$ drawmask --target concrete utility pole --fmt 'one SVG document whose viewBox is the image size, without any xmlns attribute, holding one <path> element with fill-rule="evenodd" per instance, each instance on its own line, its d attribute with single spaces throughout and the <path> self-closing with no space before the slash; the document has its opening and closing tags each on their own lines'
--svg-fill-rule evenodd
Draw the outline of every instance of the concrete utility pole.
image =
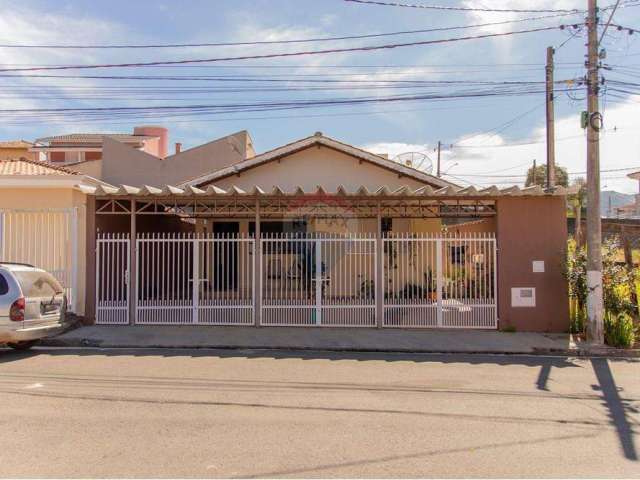
<svg viewBox="0 0 640 480">
<path fill-rule="evenodd" d="M 554 86 L 554 54 L 555 52 L 553 47 L 547 47 L 546 77 L 546 122 L 547 144 L 547 188 L 552 190 L 555 186 L 555 141 Z"/>
<path fill-rule="evenodd" d="M 437 150 L 437 177 L 440 177 L 441 175 L 441 141 L 438 141 Z"/>
<path fill-rule="evenodd" d="M 604 345 L 602 270 L 600 199 L 600 170 L 599 147 L 599 132 L 602 126 L 602 117 L 599 111 L 599 52 L 598 29 L 598 15 L 597 0 L 588 0 L 588 16 L 587 20 L 588 34 L 587 84 L 588 90 L 587 154 L 587 224 L 586 228 L 587 246 L 587 286 L 588 290 L 587 303 L 587 340 L 595 345 Z"/>
</svg>

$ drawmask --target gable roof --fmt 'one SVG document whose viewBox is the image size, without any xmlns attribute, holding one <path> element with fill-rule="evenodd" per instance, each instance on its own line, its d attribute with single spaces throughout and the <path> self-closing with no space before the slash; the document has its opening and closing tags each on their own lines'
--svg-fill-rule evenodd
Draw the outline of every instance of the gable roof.
<svg viewBox="0 0 640 480">
<path fill-rule="evenodd" d="M 203 186 L 214 182 L 218 180 L 271 162 L 317 145 L 333 149 L 380 167 L 417 180 L 435 187 L 441 188 L 456 185 L 422 171 L 406 166 L 383 157 L 325 136 L 317 132 L 315 135 L 298 140 L 230 166 L 195 178 L 181 184 L 181 186 Z"/>
<path fill-rule="evenodd" d="M 8 148 L 15 149 L 28 148 L 32 146 L 32 143 L 24 140 L 14 140 L 12 141 L 0 141 L 0 148 Z"/>
<path fill-rule="evenodd" d="M 139 135 L 119 133 L 115 133 L 111 134 L 107 133 L 72 133 L 74 134 L 69 134 L 54 136 L 40 138 L 35 141 L 36 144 L 48 143 L 77 144 L 99 144 L 103 142 L 104 137 L 110 137 L 124 143 L 134 143 L 157 137 L 146 135 Z"/>
<path fill-rule="evenodd" d="M 14 175 L 27 176 L 45 176 L 50 175 L 61 176 L 78 175 L 78 173 L 62 167 L 44 163 L 39 161 L 31 160 L 24 158 L 19 159 L 5 160 L 0 160 L 0 176 Z"/>
</svg>

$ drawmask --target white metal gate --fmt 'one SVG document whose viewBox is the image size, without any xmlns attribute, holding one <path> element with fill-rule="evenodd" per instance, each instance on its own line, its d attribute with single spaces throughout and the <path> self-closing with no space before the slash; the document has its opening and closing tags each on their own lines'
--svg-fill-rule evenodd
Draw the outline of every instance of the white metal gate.
<svg viewBox="0 0 640 480">
<path fill-rule="evenodd" d="M 10 262 L 28 263 L 48 271 L 56 277 L 65 289 L 70 310 L 75 311 L 77 307 L 76 302 L 78 279 L 78 246 L 77 209 L 73 208 L 63 209 L 32 210 L 28 209 L 0 209 L 0 260 Z"/>
<path fill-rule="evenodd" d="M 309 326 L 372 327 L 376 325 L 375 299 L 376 259 L 375 237 L 369 235 L 335 236 L 316 234 L 281 234 L 261 238 L 261 269 L 262 275 L 261 310 L 260 325 L 285 326 Z"/>
<path fill-rule="evenodd" d="M 128 281 L 130 266 L 130 241 L 127 235 L 105 234 L 98 236 L 96 255 L 97 323 L 129 324 L 129 298 L 136 297 L 132 310 L 135 324 L 176 325 L 255 325 L 256 304 L 260 306 L 260 324 L 266 326 L 315 326 L 411 328 L 497 328 L 496 238 L 492 234 L 482 233 L 452 236 L 421 234 L 404 234 L 386 237 L 379 242 L 373 235 L 362 234 L 346 236 L 311 234 L 267 234 L 260 239 L 260 258 L 256 260 L 256 239 L 242 235 L 142 234 L 136 240 L 135 285 Z M 260 273 L 253 274 L 256 264 Z"/>
<path fill-rule="evenodd" d="M 129 324 L 129 309 L 130 287 L 129 275 L 130 269 L 130 240 L 128 234 L 98 234 L 96 242 L 96 324 Z"/>
<path fill-rule="evenodd" d="M 496 240 L 492 233 L 475 233 L 450 236 L 445 235 L 409 234 L 391 236 L 384 239 L 384 283 L 385 287 L 383 327 L 495 329 L 497 325 Z"/>
<path fill-rule="evenodd" d="M 253 291 L 254 287 L 253 264 L 255 242 L 253 238 L 236 234 L 217 235 L 171 234 L 141 234 L 136 241 L 136 267 L 138 282 L 135 324 L 157 324 L 253 325 Z"/>
</svg>

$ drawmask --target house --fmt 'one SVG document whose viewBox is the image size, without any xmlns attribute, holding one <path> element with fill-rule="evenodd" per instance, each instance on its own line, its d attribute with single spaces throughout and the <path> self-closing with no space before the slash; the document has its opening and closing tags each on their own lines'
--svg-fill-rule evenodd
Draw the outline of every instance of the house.
<svg viewBox="0 0 640 480">
<path fill-rule="evenodd" d="M 176 184 L 199 175 L 242 161 L 255 154 L 250 136 L 246 131 L 238 132 L 184 151 L 181 143 L 176 143 L 174 153 L 168 155 L 168 129 L 157 126 L 141 126 L 134 128 L 133 134 L 70 134 L 38 139 L 31 151 L 45 153 L 48 163 L 70 167 L 76 171 L 111 184 L 125 183 L 132 185 Z"/>
<path fill-rule="evenodd" d="M 163 183 L 149 171 L 150 182 L 136 175 L 132 178 L 88 188 L 87 248 L 97 254 L 87 262 L 87 317 L 101 324 L 190 325 L 232 325 L 381 328 L 515 328 L 521 331 L 563 332 L 569 329 L 567 287 L 561 270 L 566 243 L 566 189 L 518 188 L 463 188 L 445 180 L 317 133 L 270 151 L 238 160 L 236 156 L 209 159 L 217 167 L 177 183 Z M 130 152 L 115 144 L 121 153 Z"/>
<path fill-rule="evenodd" d="M 640 193 L 635 195 L 635 199 L 633 203 L 614 208 L 615 216 L 619 218 L 640 218 Z M 640 186 L 640 172 L 633 172 L 627 175 L 630 178 L 639 181 L 639 188 Z"/>
<path fill-rule="evenodd" d="M 70 309 L 80 315 L 84 314 L 86 262 L 89 256 L 86 247 L 86 214 L 87 196 L 83 189 L 95 189 L 101 182 L 63 167 L 50 165 L 29 159 L 0 160 L 0 260 L 29 263 L 50 271 L 65 287 L 70 303 Z"/>
<path fill-rule="evenodd" d="M 33 144 L 24 140 L 16 140 L 14 141 L 0 141 L 0 161 L 23 158 L 34 160 L 39 160 L 39 155 L 35 152 L 29 152 Z"/>
</svg>

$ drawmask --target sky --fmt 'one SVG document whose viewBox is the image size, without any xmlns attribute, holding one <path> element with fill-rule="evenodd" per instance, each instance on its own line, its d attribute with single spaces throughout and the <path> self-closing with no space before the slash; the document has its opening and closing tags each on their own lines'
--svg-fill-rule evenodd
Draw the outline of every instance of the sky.
<svg viewBox="0 0 640 480">
<path fill-rule="evenodd" d="M 486 95 L 504 88 L 505 82 L 544 82 L 546 47 L 556 47 L 556 160 L 577 179 L 586 169 L 586 141 L 579 114 L 586 106 L 583 88 L 575 82 L 584 76 L 585 35 L 583 14 L 572 14 L 434 10 L 363 4 L 338 0 L 276 0 L 90 1 L 0 0 L 0 140 L 36 138 L 75 132 L 130 132 L 135 125 L 153 124 L 169 127 L 171 141 L 189 148 L 241 130 L 249 130 L 258 153 L 321 131 L 335 139 L 392 157 L 412 151 L 415 165 L 428 171 L 435 161 L 437 141 L 442 142 L 442 170 L 452 182 L 479 187 L 521 184 L 530 164 L 546 162 L 544 84 L 530 83 L 510 95 Z M 606 52 L 605 85 L 601 99 L 604 122 L 601 150 L 602 189 L 637 193 L 639 184 L 625 175 L 640 166 L 640 96 L 630 94 L 640 91 L 640 31 L 633 35 L 612 27 L 602 41 Z M 162 66 L 27 71 L 23 68 L 133 63 L 233 57 L 407 43 L 506 33 L 553 26 L 545 31 L 377 50 Z M 410 0 L 412 4 L 501 9 L 585 9 L 587 0 Z M 299 43 L 167 48 L 76 49 L 65 46 L 193 44 L 302 40 L 469 26 L 480 27 L 365 38 Z M 640 29 L 640 7 L 635 0 L 622 0 L 631 4 L 616 11 L 613 24 Z M 217 105 L 216 110 L 173 110 L 167 107 Z M 79 112 L 72 109 L 115 108 L 130 110 Z M 283 102 L 295 102 L 295 108 L 281 108 Z M 553 18 L 516 21 L 541 16 Z M 601 0 L 601 8 L 614 2 Z"/>
</svg>

